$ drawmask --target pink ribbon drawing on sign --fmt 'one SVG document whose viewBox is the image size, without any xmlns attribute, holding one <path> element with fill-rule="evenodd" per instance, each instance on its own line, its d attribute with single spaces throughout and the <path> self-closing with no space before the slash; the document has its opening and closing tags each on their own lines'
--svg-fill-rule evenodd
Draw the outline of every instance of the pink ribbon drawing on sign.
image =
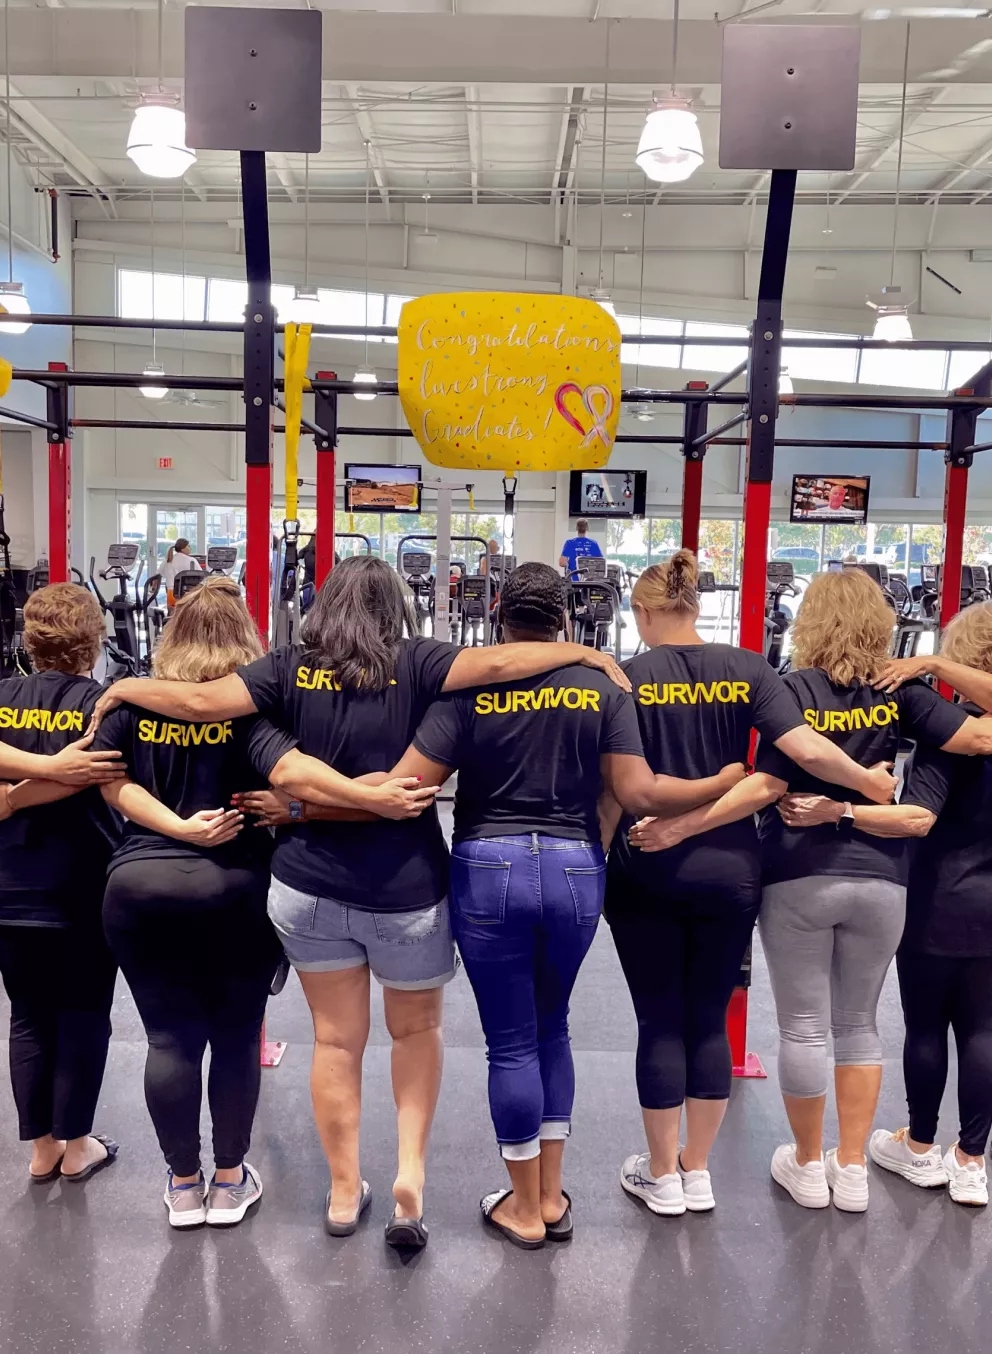
<svg viewBox="0 0 992 1354">
<path fill-rule="evenodd" d="M 605 386 L 596 384 L 582 388 L 573 382 L 566 382 L 559 386 L 555 392 L 554 401 L 556 410 L 571 426 L 584 435 L 581 447 L 586 449 L 597 437 L 608 450 L 611 444 L 606 429 L 606 422 L 614 409 L 614 398 L 611 391 Z M 593 421 L 591 427 L 587 429 L 564 403 L 568 394 L 575 394 L 580 398 L 583 408 Z M 598 411 L 595 403 L 601 399 L 601 407 Z"/>
</svg>

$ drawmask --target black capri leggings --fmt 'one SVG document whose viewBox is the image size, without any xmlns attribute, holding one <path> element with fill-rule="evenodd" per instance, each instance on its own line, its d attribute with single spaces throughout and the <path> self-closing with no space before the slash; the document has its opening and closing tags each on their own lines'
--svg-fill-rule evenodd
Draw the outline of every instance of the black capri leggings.
<svg viewBox="0 0 992 1354">
<path fill-rule="evenodd" d="M 664 893 L 647 889 L 630 878 L 612 872 L 607 881 L 606 914 L 633 1002 L 638 1026 L 636 1074 L 640 1106 L 645 1109 L 668 1109 L 681 1106 L 687 1098 L 721 1100 L 729 1097 L 733 1070 L 726 1028 L 727 1010 L 759 908 L 758 888 L 701 886 L 688 893 Z"/>
<path fill-rule="evenodd" d="M 910 1136 L 919 1143 L 931 1143 L 936 1139 L 939 1112 L 948 1072 L 948 1031 L 953 1029 L 958 1059 L 959 1146 L 965 1155 L 983 1156 L 992 1130 L 992 957 L 959 958 L 929 955 L 900 948 L 896 958 L 905 1023 L 904 1072 L 910 1118 Z"/>
<path fill-rule="evenodd" d="M 260 1034 L 269 987 L 282 951 L 266 915 L 268 873 L 262 870 L 221 865 L 208 858 L 156 858 L 122 863 L 111 870 L 104 903 L 104 922 L 108 940 L 131 990 L 148 1037 L 145 1083 L 146 1102 L 167 1163 L 177 1176 L 193 1176 L 199 1171 L 203 1057 L 208 1044 L 211 1050 L 208 1090 L 216 1168 L 233 1170 L 247 1154 L 260 1085 Z"/>
</svg>

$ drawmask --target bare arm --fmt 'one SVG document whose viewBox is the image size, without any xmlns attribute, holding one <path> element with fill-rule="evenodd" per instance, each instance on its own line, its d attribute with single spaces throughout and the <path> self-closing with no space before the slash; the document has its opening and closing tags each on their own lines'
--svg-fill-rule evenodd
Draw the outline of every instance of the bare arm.
<svg viewBox="0 0 992 1354">
<path fill-rule="evenodd" d="M 236 810 L 215 809 L 202 811 L 186 819 L 181 818 L 142 787 L 127 779 L 122 779 L 102 788 L 103 799 L 128 820 L 157 833 L 195 845 L 210 847 L 220 845 L 233 839 L 241 829 L 242 815 Z"/>
<path fill-rule="evenodd" d="M 922 806 L 908 804 L 904 805 L 853 805 L 853 824 L 855 828 L 870 835 L 886 838 L 919 837 L 926 836 L 936 820 L 936 815 Z M 787 826 L 800 828 L 826 823 L 838 824 L 848 805 L 822 796 L 800 795 L 788 795 L 778 804 L 778 811 Z"/>
<path fill-rule="evenodd" d="M 597 812 L 603 849 L 607 851 L 611 844 L 623 812 L 619 804 L 608 791 L 604 790 L 600 795 L 597 806 Z"/>
<path fill-rule="evenodd" d="M 176 719 L 191 721 L 231 719 L 256 713 L 256 707 L 244 682 L 236 673 L 209 682 L 195 683 L 156 679 L 126 678 L 117 682 L 97 700 L 90 729 L 94 729 L 103 717 L 122 703 L 129 703 L 152 712 Z"/>
<path fill-rule="evenodd" d="M 986 715 L 979 718 L 969 716 L 950 739 L 942 745 L 942 751 L 963 755 L 976 755 L 987 756 L 992 754 L 992 715 Z M 973 670 L 961 668 L 962 671 L 970 672 Z M 974 676 L 985 676 L 985 674 L 975 673 Z"/>
<path fill-rule="evenodd" d="M 625 812 L 640 815 L 652 814 L 678 815 L 719 797 L 746 774 L 742 764 L 730 764 L 715 776 L 692 780 L 652 773 L 645 759 L 634 755 L 611 753 L 600 757 L 601 774 L 609 792 Z"/>
<path fill-rule="evenodd" d="M 666 822 L 658 819 L 636 824 L 629 834 L 631 844 L 649 852 L 667 849 L 688 838 L 740 820 L 750 816 L 771 804 L 787 790 L 787 783 L 766 773 L 758 772 L 741 780 L 717 800 Z"/>
<path fill-rule="evenodd" d="M 417 788 L 403 792 L 415 799 L 419 790 L 427 807 L 436 791 L 451 774 L 451 769 L 427 760 L 411 746 L 391 773 L 368 773 L 347 784 L 360 784 L 367 787 L 405 786 L 413 782 Z M 283 788 L 270 791 L 254 791 L 235 796 L 234 804 L 245 812 L 259 817 L 262 826 L 280 826 L 294 822 L 289 813 L 290 798 L 301 798 Z M 357 808 L 333 807 L 312 801 L 303 795 L 304 821 L 370 822 L 381 821 L 382 813 Z"/>
<path fill-rule="evenodd" d="M 272 785 L 311 805 L 327 808 L 365 810 L 374 815 L 397 819 L 416 816 L 432 803 L 438 787 L 432 783 L 425 784 L 414 774 L 400 779 L 392 777 L 379 784 L 349 779 L 322 761 L 294 749 L 283 756 L 269 774 Z"/>
<path fill-rule="evenodd" d="M 896 780 L 883 765 L 864 769 L 838 747 L 806 725 L 791 730 L 775 741 L 775 746 L 792 760 L 822 781 L 851 789 L 876 803 L 888 803 L 893 799 L 897 785 Z"/>
<path fill-rule="evenodd" d="M 119 751 L 89 751 L 93 735 L 88 732 L 84 737 L 73 742 L 57 754 L 47 755 L 27 753 L 0 742 L 0 778 L 11 781 L 30 780 L 50 780 L 80 788 L 87 785 L 101 783 L 123 775 L 124 769 Z"/>
<path fill-rule="evenodd" d="M 493 682 L 504 682 L 537 676 L 561 666 L 579 664 L 603 671 L 621 689 L 629 692 L 632 685 L 611 655 L 582 645 L 547 642 L 523 642 L 485 647 L 466 648 L 461 650 L 452 664 L 442 688 L 445 693 Z"/>
<path fill-rule="evenodd" d="M 68 786 L 52 780 L 32 780 L 28 779 L 15 784 L 0 787 L 0 820 L 7 818 L 14 813 L 25 809 L 54 803 L 73 796 L 86 787 L 80 786 Z"/>
<path fill-rule="evenodd" d="M 872 685 L 886 692 L 893 692 L 905 681 L 931 674 L 949 685 L 965 699 L 988 711 L 992 710 L 992 675 L 951 661 L 939 655 L 926 657 L 888 660 Z"/>
</svg>

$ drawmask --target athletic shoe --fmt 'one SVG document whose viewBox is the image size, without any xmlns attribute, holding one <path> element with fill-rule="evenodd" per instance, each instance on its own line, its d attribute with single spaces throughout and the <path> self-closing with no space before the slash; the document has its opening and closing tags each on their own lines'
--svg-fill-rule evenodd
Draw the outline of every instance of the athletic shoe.
<svg viewBox="0 0 992 1354">
<path fill-rule="evenodd" d="M 249 1163 L 244 1162 L 242 1181 L 237 1184 L 218 1183 L 215 1177 L 211 1182 L 206 1217 L 207 1224 L 211 1226 L 231 1226 L 241 1222 L 250 1208 L 261 1199 L 263 1191 L 262 1181 L 257 1171 Z"/>
<path fill-rule="evenodd" d="M 869 1202 L 868 1172 L 866 1165 L 851 1164 L 842 1167 L 837 1160 L 837 1149 L 829 1149 L 825 1159 L 825 1171 L 826 1181 L 832 1193 L 834 1206 L 842 1211 L 851 1212 L 863 1212 L 867 1210 Z"/>
<path fill-rule="evenodd" d="M 653 1213 L 660 1215 L 676 1217 L 685 1213 L 687 1205 L 683 1191 L 682 1177 L 676 1173 L 657 1178 L 650 1173 L 650 1153 L 630 1156 L 625 1162 L 620 1174 L 620 1184 L 627 1193 L 642 1200 Z"/>
<path fill-rule="evenodd" d="M 988 1205 L 989 1197 L 987 1175 L 983 1157 L 980 1165 L 971 1161 L 963 1166 L 958 1162 L 955 1143 L 944 1157 L 943 1163 L 949 1182 L 949 1192 L 952 1200 L 961 1204 L 975 1206 Z"/>
<path fill-rule="evenodd" d="M 799 1166 L 796 1159 L 797 1148 L 794 1143 L 780 1145 L 774 1152 L 771 1164 L 772 1178 L 789 1193 L 795 1201 L 803 1207 L 812 1209 L 829 1207 L 830 1195 L 826 1179 L 823 1160 L 811 1161 L 803 1166 Z"/>
<path fill-rule="evenodd" d="M 685 1206 L 688 1211 L 699 1212 L 709 1211 L 715 1208 L 715 1200 L 712 1188 L 710 1172 L 705 1169 L 686 1171 L 681 1164 L 680 1155 L 677 1161 L 677 1170 L 682 1182 Z"/>
<path fill-rule="evenodd" d="M 909 1132 L 906 1127 L 894 1133 L 880 1129 L 872 1133 L 869 1143 L 869 1155 L 875 1164 L 902 1177 L 918 1187 L 927 1188 L 937 1188 L 948 1184 L 948 1177 L 943 1165 L 940 1146 L 935 1144 L 925 1153 L 915 1153 L 908 1145 Z"/>
<path fill-rule="evenodd" d="M 171 1227 L 178 1228 L 190 1228 L 202 1225 L 207 1219 L 206 1201 L 207 1189 L 206 1183 L 201 1171 L 198 1181 L 188 1184 L 175 1185 L 173 1174 L 170 1170 L 168 1183 L 164 1196 L 164 1201 L 168 1210 L 168 1220 Z"/>
</svg>

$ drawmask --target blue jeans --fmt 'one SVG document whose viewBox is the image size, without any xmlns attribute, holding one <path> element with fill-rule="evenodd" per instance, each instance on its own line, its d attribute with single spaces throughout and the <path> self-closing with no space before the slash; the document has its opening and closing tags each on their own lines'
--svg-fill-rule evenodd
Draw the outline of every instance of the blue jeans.
<svg viewBox="0 0 992 1354">
<path fill-rule="evenodd" d="M 568 1137 L 574 1093 L 574 1073 L 567 1024 L 569 999 L 577 974 L 594 938 L 602 908 L 605 883 L 605 861 L 600 845 L 535 834 L 466 841 L 454 846 L 451 858 L 450 902 L 452 926 L 476 999 L 488 1049 L 490 1110 L 504 1159 L 526 1160 L 539 1155 L 541 1141 Z"/>
</svg>

